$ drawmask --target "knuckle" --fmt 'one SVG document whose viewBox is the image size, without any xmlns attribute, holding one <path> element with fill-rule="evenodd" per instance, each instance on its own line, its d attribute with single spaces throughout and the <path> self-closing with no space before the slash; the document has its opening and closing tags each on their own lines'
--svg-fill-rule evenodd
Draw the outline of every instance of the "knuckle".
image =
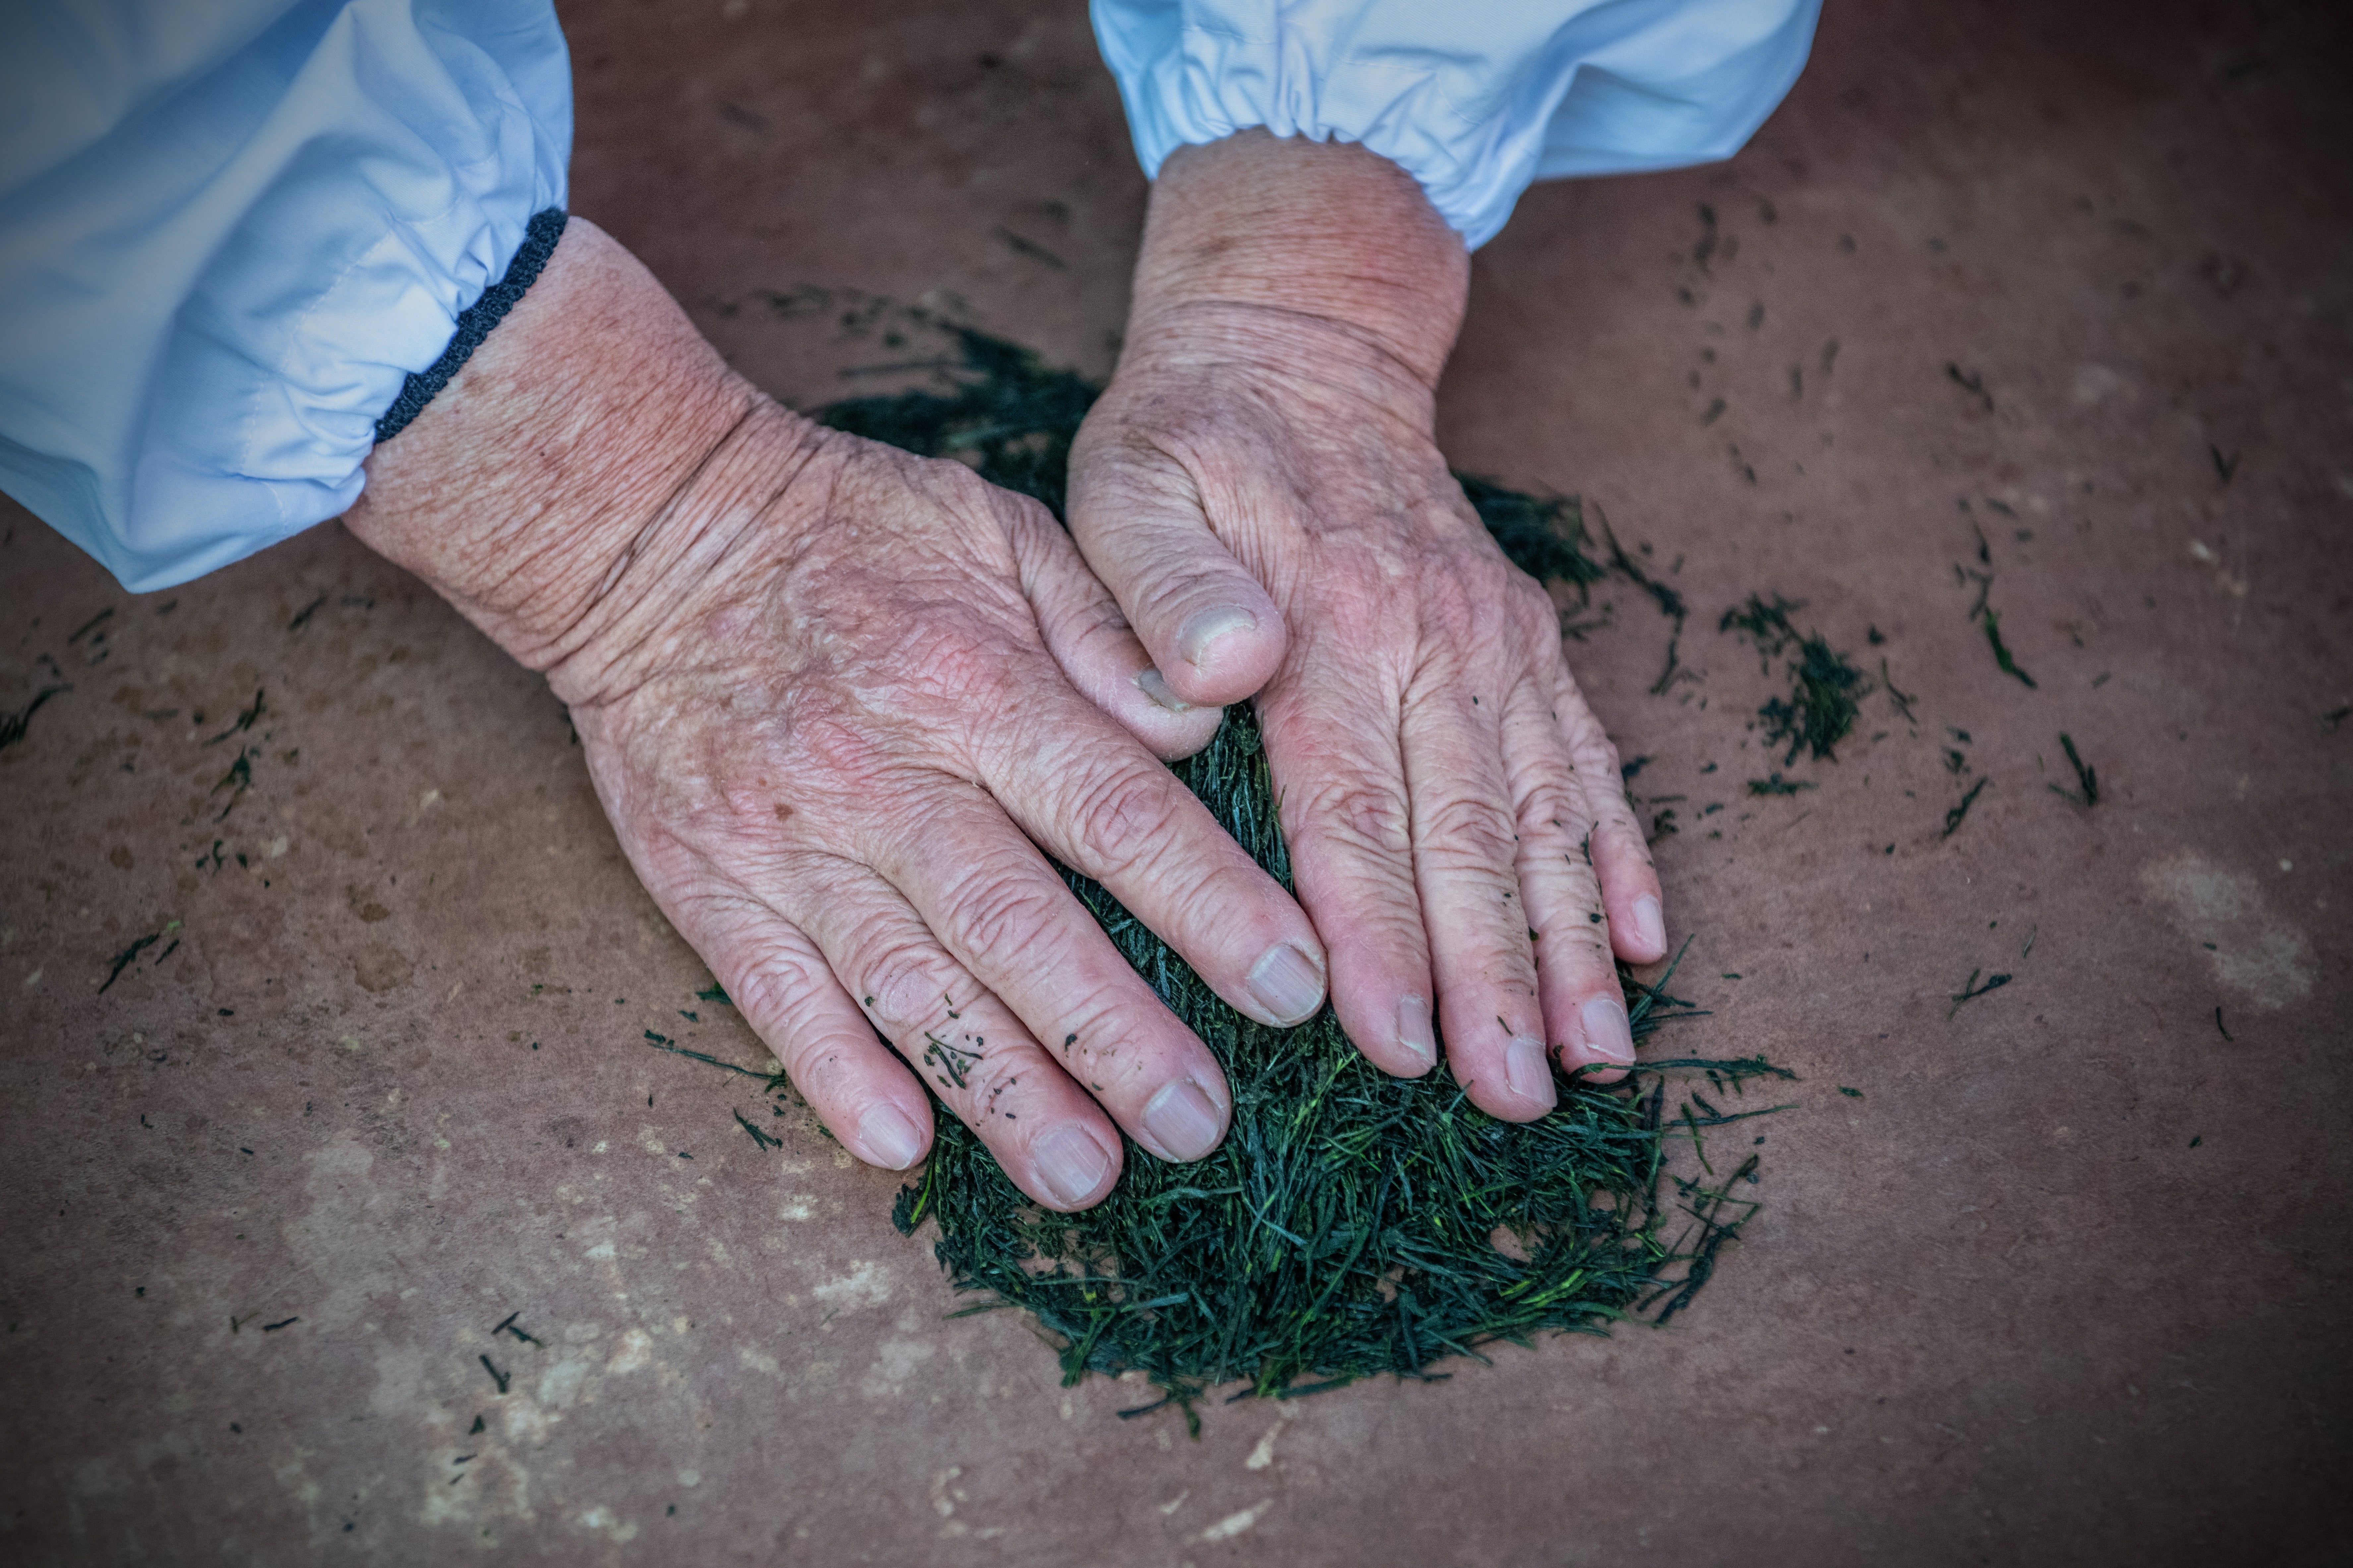
<svg viewBox="0 0 2353 1568">
<path fill-rule="evenodd" d="M 1182 827 L 1183 812 L 1175 778 L 1164 769 L 1139 761 L 1102 769 L 1080 784 L 1065 804 L 1066 823 L 1073 846 L 1095 867 L 1119 871 L 1173 841 Z"/>
<path fill-rule="evenodd" d="M 1430 984 L 1428 977 L 1432 961 L 1430 934 L 1424 922 L 1424 911 L 1409 882 L 1385 896 L 1366 900 L 1350 911 L 1352 955 L 1335 951 L 1333 957 L 1335 1003 L 1345 1005 L 1352 1000 L 1351 990 L 1340 977 L 1344 969 L 1353 968 L 1358 976 L 1377 976 L 1379 982 L 1417 990 Z M 1384 1029 L 1392 1022 L 1385 1017 L 1381 1022 Z"/>
<path fill-rule="evenodd" d="M 865 1075 L 859 1060 L 839 1035 L 829 1035 L 808 1043 L 794 1058 L 781 1061 L 793 1086 L 825 1112 L 831 1107 L 855 1103 Z"/>
<path fill-rule="evenodd" d="M 944 955 L 905 921 L 879 915 L 851 928 L 846 938 L 847 975 L 861 1005 L 878 1016 L 904 1022 L 927 1016 L 937 1008 L 941 999 L 953 992 L 957 974 Z"/>
<path fill-rule="evenodd" d="M 1634 812 L 1620 800 L 1617 809 L 1600 816 L 1593 826 L 1593 846 L 1596 876 L 1614 875 L 1630 866 L 1650 867 L 1651 860 L 1651 850 Z"/>
<path fill-rule="evenodd" d="M 1508 866 L 1515 859 L 1516 843 L 1514 821 L 1499 803 L 1477 795 L 1455 794 L 1434 803 L 1424 819 L 1420 837 L 1422 851 L 1455 864 L 1485 867 Z"/>
<path fill-rule="evenodd" d="M 1588 810 L 1584 790 L 1571 784 L 1557 780 L 1543 780 L 1529 787 L 1523 800 L 1520 816 L 1533 837 L 1549 828 L 1564 832 L 1574 837 L 1582 835 L 1588 825 Z"/>
<path fill-rule="evenodd" d="M 1148 1035 L 1153 1019 L 1142 1013 L 1137 1000 L 1116 981 L 1091 984 L 1058 1006 L 1051 1055 L 1084 1066 L 1083 1080 L 1091 1087 L 1101 1086 L 1100 1093 L 1119 1091 L 1127 1079 L 1155 1076 L 1153 1053 L 1134 1047 Z"/>
<path fill-rule="evenodd" d="M 999 1101 L 1017 1091 L 1023 1079 L 1043 1070 L 1050 1070 L 1024 1042 L 1008 1039 L 994 1046 L 986 1046 L 963 1062 L 960 1071 L 965 1082 L 959 1089 L 951 1084 L 946 1090 L 961 1098 L 974 1115 L 989 1115 L 1000 1110 Z"/>
<path fill-rule="evenodd" d="M 1552 977 L 1577 984 L 1597 985 L 1603 975 L 1614 982 L 1615 973 L 1609 955 L 1610 945 L 1607 918 L 1597 921 L 1588 917 L 1597 911 L 1580 909 L 1572 914 L 1548 921 L 1538 943 L 1539 959 Z"/>
<path fill-rule="evenodd" d="M 1345 773 L 1325 778 L 1307 788 L 1284 792 L 1282 803 L 1286 834 L 1295 841 L 1313 838 L 1333 841 L 1376 853 L 1403 857 L 1411 847 L 1409 808 L 1402 792 L 1394 784 L 1357 774 Z"/>
<path fill-rule="evenodd" d="M 727 978 L 727 990 L 742 1015 L 765 1036 L 786 1034 L 786 1025 L 807 1016 L 821 1001 L 831 978 L 778 944 L 756 942 L 747 952 L 738 955 Z"/>
<path fill-rule="evenodd" d="M 1577 767 L 1588 773 L 1611 777 L 1620 777 L 1620 756 L 1618 749 L 1599 723 L 1587 714 L 1581 721 L 1572 720 L 1568 738 L 1571 757 Z"/>
<path fill-rule="evenodd" d="M 1060 884 L 1047 882 L 1033 867 L 999 854 L 984 858 L 950 889 L 938 933 L 951 948 L 968 953 L 996 953 L 1017 956 L 1024 964 L 1050 964 L 1057 947 L 1054 917 L 1060 906 Z"/>
</svg>

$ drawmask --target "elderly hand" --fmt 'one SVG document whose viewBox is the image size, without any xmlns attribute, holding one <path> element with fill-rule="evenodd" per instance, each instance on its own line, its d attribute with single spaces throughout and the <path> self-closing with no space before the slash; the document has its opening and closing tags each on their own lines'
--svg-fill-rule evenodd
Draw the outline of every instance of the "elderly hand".
<svg viewBox="0 0 2353 1568">
<path fill-rule="evenodd" d="M 1433 391 L 1460 321 L 1469 272 L 1465 249 L 1407 174 L 1372 153 L 1250 132 L 1172 155 L 1155 184 L 1124 355 L 1074 447 L 1070 496 L 1073 534 L 1178 698 L 1212 706 L 1256 694 L 1298 889 L 1329 953 L 1333 1003 L 1350 1038 L 1388 1072 L 1415 1075 L 1433 1066 L 1433 1000 L 1453 1071 L 1475 1102 L 1499 1118 L 1531 1121 L 1556 1103 L 1547 1055 L 1606 1079 L 1634 1055 L 1610 954 L 1641 963 L 1665 954 L 1659 883 L 1622 791 L 1617 755 L 1565 666 L 1556 610 L 1542 587 L 1507 563 L 1471 510 L 1433 442 Z"/>
<path fill-rule="evenodd" d="M 1038 847 L 1101 881 L 1245 1015 L 1275 1025 L 1303 1020 L 1324 1001 L 1323 952 L 1305 916 L 1156 760 L 1203 744 L 1218 714 L 1175 711 L 1145 695 L 1149 659 L 1050 516 L 952 463 L 929 461 L 811 426 L 733 377 L 643 268 L 601 232 L 575 219 L 538 283 L 411 428 L 376 451 L 353 531 L 427 579 L 569 703 L 601 799 L 641 879 L 836 1135 L 869 1163 L 903 1169 L 929 1147 L 930 1107 L 905 1058 L 979 1134 L 1022 1190 L 1054 1209 L 1082 1209 L 1109 1192 L 1122 1159 L 1113 1121 L 1155 1156 L 1192 1161 L 1222 1138 L 1231 1098 L 1214 1059 L 1123 960 Z"/>
</svg>

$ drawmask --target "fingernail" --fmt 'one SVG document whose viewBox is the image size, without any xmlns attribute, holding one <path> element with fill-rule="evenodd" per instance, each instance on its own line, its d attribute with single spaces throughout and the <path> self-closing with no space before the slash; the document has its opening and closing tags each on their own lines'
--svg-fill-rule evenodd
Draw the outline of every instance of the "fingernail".
<svg viewBox="0 0 2353 1568">
<path fill-rule="evenodd" d="M 1397 1010 L 1398 1044 L 1416 1057 L 1425 1068 L 1436 1063 L 1436 1047 L 1430 1005 L 1426 999 L 1415 994 L 1408 994 L 1399 1000 Z"/>
<path fill-rule="evenodd" d="M 1523 1036 L 1513 1038 L 1505 1049 L 1506 1085 L 1520 1098 L 1537 1102 L 1549 1110 L 1556 1101 L 1556 1094 L 1544 1043 L 1536 1037 Z"/>
<path fill-rule="evenodd" d="M 1606 996 L 1593 998 L 1582 1006 L 1581 1015 L 1588 1047 L 1593 1054 L 1609 1062 L 1630 1065 L 1636 1058 L 1628 1015 L 1620 1002 Z"/>
<path fill-rule="evenodd" d="M 1174 1161 L 1184 1162 L 1198 1160 L 1211 1152 L 1219 1142 L 1223 1131 L 1219 1115 L 1210 1099 L 1190 1079 L 1179 1079 L 1166 1085 L 1151 1099 L 1143 1114 L 1144 1125 Z"/>
<path fill-rule="evenodd" d="M 1181 626 L 1176 637 L 1176 651 L 1187 662 L 1200 668 L 1208 662 L 1219 639 L 1236 633 L 1254 630 L 1259 623 L 1255 615 L 1238 606 L 1216 606 L 1195 612 Z"/>
<path fill-rule="evenodd" d="M 1250 994 L 1276 1023 L 1289 1026 L 1311 1016 L 1322 1003 L 1324 988 L 1322 974 L 1306 955 L 1290 944 L 1279 944 L 1262 956 L 1249 975 L 1247 984 Z"/>
<path fill-rule="evenodd" d="M 1184 700 L 1172 690 L 1156 668 L 1147 668 L 1134 678 L 1134 684 L 1156 705 L 1173 713 L 1185 713 L 1193 710 L 1194 705 Z"/>
<path fill-rule="evenodd" d="M 1646 947 L 1664 952 L 1665 939 L 1661 904 L 1657 899 L 1647 895 L 1635 900 L 1632 909 L 1637 937 Z"/>
<path fill-rule="evenodd" d="M 1081 1126 L 1067 1123 L 1045 1132 L 1033 1146 L 1032 1152 L 1040 1178 L 1059 1201 L 1074 1206 L 1086 1203 L 1097 1193 L 1111 1164 L 1098 1142 Z"/>
<path fill-rule="evenodd" d="M 871 1108 L 860 1121 L 858 1136 L 870 1162 L 892 1170 L 904 1170 L 914 1163 L 922 1152 L 922 1137 L 917 1128 L 902 1111 L 886 1103 Z"/>
</svg>

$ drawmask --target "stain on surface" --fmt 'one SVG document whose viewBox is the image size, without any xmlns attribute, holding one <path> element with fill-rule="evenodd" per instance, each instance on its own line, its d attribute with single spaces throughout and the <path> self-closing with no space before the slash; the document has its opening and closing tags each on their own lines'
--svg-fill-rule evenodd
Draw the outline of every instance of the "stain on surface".
<svg viewBox="0 0 2353 1568">
<path fill-rule="evenodd" d="M 2257 1008 L 2275 1011 L 2310 996 L 2314 983 L 2311 944 L 2303 931 L 2269 910 L 2260 883 L 2250 874 L 2225 869 L 2192 850 L 2185 850 L 2142 869 L 2141 884 L 2168 908 L 2177 925 L 2207 957 L 2217 980 Z"/>
<path fill-rule="evenodd" d="M 414 967 L 410 960 L 396 950 L 382 945 L 364 950 L 353 957 L 355 978 L 363 990 L 378 994 L 391 991 L 406 984 L 413 976 Z"/>
<path fill-rule="evenodd" d="M 934 1346 L 919 1341 L 901 1338 L 887 1341 L 880 1346 L 876 1358 L 861 1381 L 860 1393 L 870 1399 L 890 1398 L 901 1394 L 915 1371 L 936 1353 Z"/>
</svg>

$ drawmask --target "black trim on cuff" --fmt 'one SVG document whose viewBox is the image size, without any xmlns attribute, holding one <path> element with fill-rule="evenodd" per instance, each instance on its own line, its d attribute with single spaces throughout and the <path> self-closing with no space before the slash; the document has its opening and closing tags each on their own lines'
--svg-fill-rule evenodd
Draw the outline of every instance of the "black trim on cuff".
<svg viewBox="0 0 2353 1568">
<path fill-rule="evenodd" d="M 527 290 L 545 265 L 565 226 L 568 216 L 563 208 L 550 207 L 530 219 L 523 242 L 502 278 L 457 317 L 453 337 L 444 353 L 425 371 L 406 374 L 398 398 L 375 425 L 375 444 L 385 443 L 411 423 L 465 363 Z"/>
</svg>

